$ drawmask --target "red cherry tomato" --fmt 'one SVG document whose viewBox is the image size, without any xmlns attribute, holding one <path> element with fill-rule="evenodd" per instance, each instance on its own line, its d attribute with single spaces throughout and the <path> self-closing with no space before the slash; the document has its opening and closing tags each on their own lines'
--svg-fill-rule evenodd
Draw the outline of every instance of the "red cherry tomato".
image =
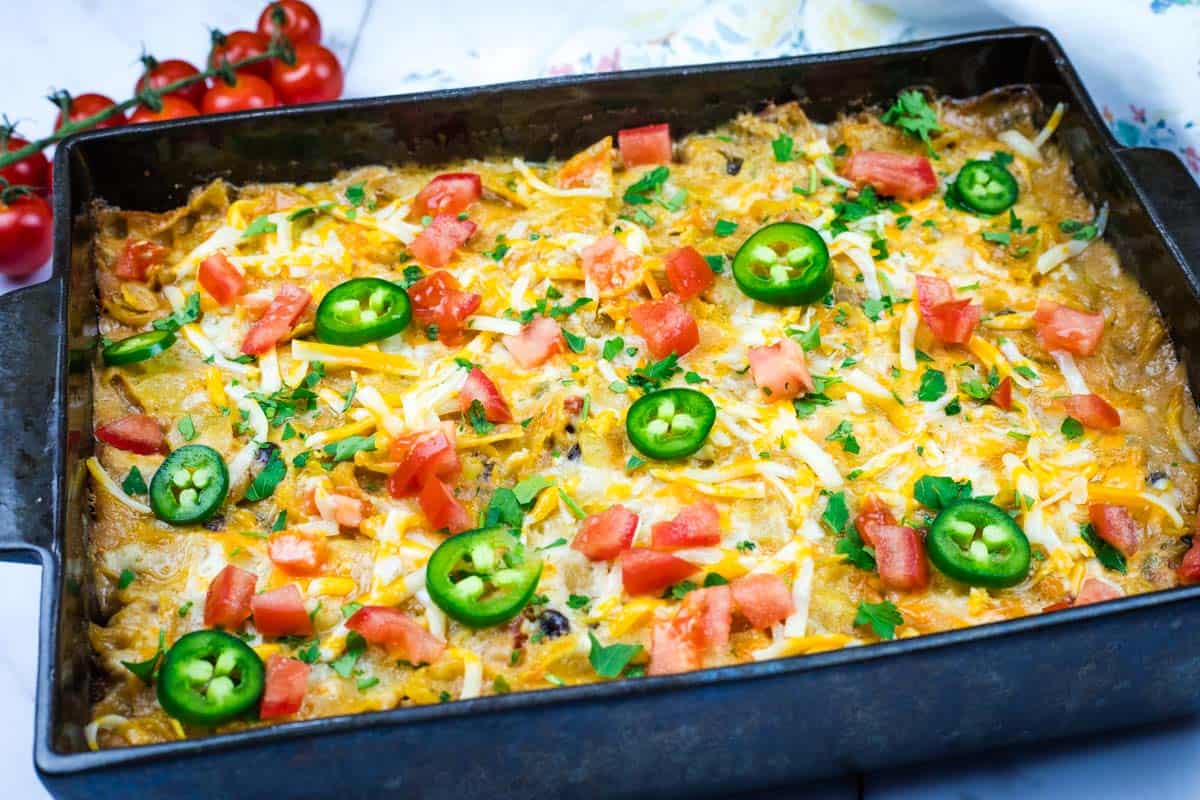
<svg viewBox="0 0 1200 800">
<path fill-rule="evenodd" d="M 177 58 L 159 62 L 150 55 L 145 55 L 141 58 L 146 70 L 136 83 L 134 90 L 135 95 L 139 95 L 147 89 L 159 90 L 172 83 L 197 75 L 200 71 L 189 62 Z M 187 102 L 195 108 L 199 108 L 206 90 L 205 81 L 200 81 L 171 93 L 171 95 Z"/>
<path fill-rule="evenodd" d="M 212 47 L 208 59 L 208 67 L 218 68 L 224 60 L 233 63 L 268 52 L 270 45 L 269 38 L 255 31 L 237 30 L 227 34 L 214 30 L 212 34 Z M 239 72 L 254 75 L 264 79 L 270 78 L 271 70 L 270 62 L 265 60 L 240 69 Z"/>
<path fill-rule="evenodd" d="M 157 112 L 144 105 L 138 107 L 128 120 L 129 124 L 142 124 L 191 117 L 199 115 L 198 109 L 189 102 L 173 95 L 161 97 L 161 109 Z"/>
<path fill-rule="evenodd" d="M 301 0 L 282 0 L 267 5 L 259 16 L 257 31 L 268 38 L 281 34 L 294 44 L 307 43 L 320 43 L 322 31 L 319 17 L 312 7 Z"/>
<path fill-rule="evenodd" d="M 221 78 L 216 79 L 211 89 L 205 94 L 201 109 L 204 114 L 212 114 L 274 107 L 276 103 L 276 95 L 270 84 L 253 74 L 237 74 L 235 78 L 235 83 L 231 85 Z"/>
<path fill-rule="evenodd" d="M 52 213 L 48 204 L 40 197 L 26 194 L 4 201 L 0 201 L 0 273 L 12 277 L 21 277 L 31 274 L 50 258 L 52 251 Z"/>
<path fill-rule="evenodd" d="M 25 185 L 44 191 L 48 190 L 50 183 L 50 167 L 47 159 L 40 151 L 0 170 L 0 176 L 11 186 Z M 12 152 L 22 149 L 30 143 L 25 139 L 11 134 L 6 139 L 6 152 Z"/>
<path fill-rule="evenodd" d="M 287 105 L 333 101 L 342 95 L 344 77 L 342 68 L 336 56 L 325 47 L 314 43 L 300 43 L 295 45 L 295 62 L 289 65 L 278 59 L 271 63 L 271 81 L 281 101 Z"/>
<path fill-rule="evenodd" d="M 62 111 L 56 118 L 53 128 L 57 131 L 67 122 L 78 122 L 115 105 L 115 101 L 104 95 L 92 93 L 87 93 L 72 98 L 68 95 L 64 95 L 67 101 L 67 115 L 65 121 Z M 93 126 L 94 129 L 115 127 L 125 124 L 126 119 L 123 113 L 119 113 Z M 52 97 L 52 101 L 59 102 L 56 98 Z"/>
</svg>

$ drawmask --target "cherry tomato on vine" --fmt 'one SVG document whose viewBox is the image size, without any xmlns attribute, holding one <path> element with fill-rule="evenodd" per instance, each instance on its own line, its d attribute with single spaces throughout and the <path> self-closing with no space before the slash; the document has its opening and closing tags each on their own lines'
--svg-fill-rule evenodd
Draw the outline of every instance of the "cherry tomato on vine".
<svg viewBox="0 0 1200 800">
<path fill-rule="evenodd" d="M 318 44 L 305 43 L 294 46 L 295 59 L 293 64 L 289 65 L 279 58 L 272 62 L 271 81 L 281 102 L 287 105 L 330 101 L 339 98 L 343 89 L 343 72 L 337 57 L 326 48 Z"/>
<path fill-rule="evenodd" d="M 191 103 L 176 96 L 167 95 L 160 98 L 161 108 L 158 112 L 145 105 L 139 105 L 128 121 L 129 124 L 136 124 L 147 123 L 198 116 L 200 112 Z"/>
<path fill-rule="evenodd" d="M 24 277 L 35 271 L 50 258 L 52 251 L 52 236 L 53 222 L 51 209 L 46 201 L 36 195 L 6 192 L 7 197 L 0 195 L 0 273 L 12 277 Z"/>
<path fill-rule="evenodd" d="M 218 77 L 205 95 L 201 110 L 205 114 L 212 114 L 274 107 L 277 103 L 275 92 L 270 84 L 255 75 L 247 74 L 237 74 L 233 85 Z"/>
<path fill-rule="evenodd" d="M 149 55 L 143 55 L 141 59 L 145 67 L 145 71 L 135 85 L 134 94 L 139 96 L 146 88 L 158 90 L 169 84 L 199 74 L 198 68 L 186 61 L 178 59 L 169 59 L 161 62 Z M 189 86 L 170 93 L 197 108 L 201 104 L 206 90 L 205 81 L 199 81 Z"/>
<path fill-rule="evenodd" d="M 0 169 L 0 177 L 12 186 L 26 185 L 41 191 L 48 190 L 50 183 L 50 168 L 48 160 L 40 151 Z M 5 130 L 0 130 L 0 142 L 5 142 L 5 152 L 12 152 L 22 149 L 30 143 L 25 139 L 12 134 L 10 129 L 5 136 Z"/>
<path fill-rule="evenodd" d="M 58 130 L 67 122 L 77 122 L 117 104 L 112 99 L 104 95 L 93 93 L 87 93 L 73 97 L 65 93 L 49 98 L 62 109 L 65 102 L 67 109 L 66 119 L 61 110 L 54 123 L 54 130 Z M 119 113 L 93 126 L 94 129 L 115 127 L 125 124 L 126 120 L 124 113 Z"/>
<path fill-rule="evenodd" d="M 208 64 L 210 68 L 218 68 L 223 59 L 232 63 L 268 52 L 270 45 L 269 38 L 255 31 L 237 30 L 227 34 L 214 30 L 212 34 L 212 48 L 209 55 Z M 264 79 L 269 78 L 271 69 L 269 61 L 262 61 L 243 68 L 238 71 L 255 75 Z"/>
<path fill-rule="evenodd" d="M 321 25 L 319 17 L 312 7 L 301 0 L 281 0 L 267 5 L 259 17 L 257 31 L 270 39 L 280 32 L 294 45 L 305 43 L 319 44 L 321 37 Z"/>
</svg>

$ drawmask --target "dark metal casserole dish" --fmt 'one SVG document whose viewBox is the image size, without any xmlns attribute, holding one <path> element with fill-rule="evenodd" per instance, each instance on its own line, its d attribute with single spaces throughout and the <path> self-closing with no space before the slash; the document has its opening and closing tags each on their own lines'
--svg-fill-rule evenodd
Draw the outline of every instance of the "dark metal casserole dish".
<svg viewBox="0 0 1200 800">
<path fill-rule="evenodd" d="M 1184 257 L 1200 259 L 1200 192 L 1176 158 L 1160 151 L 1118 149 L 1051 36 L 1018 29 L 857 53 L 553 81 L 346 103 L 79 137 L 60 149 L 55 275 L 50 282 L 0 300 L 12 354 L 1 414 L 18 450 L 13 469 L 3 481 L 3 551 L 44 565 L 42 637 L 36 758 L 41 775 L 59 796 L 224 793 L 320 796 L 401 788 L 433 796 L 485 791 L 506 796 L 574 785 L 593 791 L 598 778 L 612 795 L 701 791 L 718 793 L 1158 719 L 1195 710 L 1189 681 L 1197 672 L 1183 615 L 1196 603 L 1197 589 L 1179 589 L 1040 618 L 1030 618 L 873 647 L 662 678 L 314 721 L 212 739 L 97 753 L 81 752 L 90 672 L 84 628 L 89 612 L 83 560 L 81 458 L 88 454 L 90 401 L 85 373 L 71 373 L 70 348 L 80 345 L 94 310 L 85 231 L 72 221 L 95 197 L 125 207 L 166 208 L 181 202 L 193 185 L 220 176 L 236 181 L 323 179 L 341 168 L 382 161 L 431 161 L 488 150 L 519 150 L 533 157 L 573 152 L 606 131 L 665 118 L 682 130 L 698 129 L 767 100 L 800 99 L 821 120 L 857 103 L 880 103 L 907 86 L 923 84 L 960 97 L 1007 85 L 1031 84 L 1045 100 L 1071 106 L 1058 140 L 1073 158 L 1080 187 L 1113 208 L 1107 237 L 1165 314 L 1182 361 L 1194 377 L 1197 285 Z M 305 771 L 288 787 L 276 777 L 280 764 Z M 918 741 L 895 736 L 906 729 L 923 732 Z"/>
</svg>

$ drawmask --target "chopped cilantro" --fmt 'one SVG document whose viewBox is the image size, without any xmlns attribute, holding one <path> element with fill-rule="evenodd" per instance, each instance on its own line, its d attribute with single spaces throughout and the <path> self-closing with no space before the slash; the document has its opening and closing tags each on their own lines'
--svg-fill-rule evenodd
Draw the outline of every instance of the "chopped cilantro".
<svg viewBox="0 0 1200 800">
<path fill-rule="evenodd" d="M 947 387 L 944 372 L 927 368 L 921 377 L 916 399 L 926 402 L 931 402 L 939 399 L 945 394 Z"/>
<path fill-rule="evenodd" d="M 601 645 L 593 632 L 589 631 L 588 634 L 591 644 L 589 655 L 589 661 L 598 675 L 607 678 L 617 678 L 632 659 L 638 655 L 643 649 L 641 645 L 617 644 L 606 646 Z"/>
<path fill-rule="evenodd" d="M 644 465 L 647 461 L 635 455 L 630 457 L 627 461 L 625 467 L 626 471 L 633 471 Z"/>
<path fill-rule="evenodd" d="M 1080 530 L 1081 537 L 1093 551 L 1101 564 L 1108 569 L 1126 575 L 1127 567 L 1125 556 L 1113 546 L 1099 537 L 1093 525 L 1089 523 L 1082 526 Z"/>
<path fill-rule="evenodd" d="M 487 419 L 483 404 L 478 398 L 471 401 L 467 411 L 466 416 L 467 420 L 477 435 L 485 435 L 489 433 L 494 429 L 495 425 Z"/>
<path fill-rule="evenodd" d="M 684 376 L 685 382 L 692 385 L 709 382 L 708 380 L 694 371 L 688 371 Z"/>
<path fill-rule="evenodd" d="M 785 133 L 781 133 L 780 136 L 773 140 L 771 143 L 775 161 L 780 162 L 787 162 L 793 160 L 794 141 L 792 137 Z"/>
<path fill-rule="evenodd" d="M 128 495 L 135 495 L 146 494 L 148 490 L 143 477 L 137 466 L 132 466 L 129 473 L 122 483 L 122 488 Z"/>
<path fill-rule="evenodd" d="M 165 317 L 153 321 L 152 326 L 155 330 L 175 332 L 184 326 L 196 321 L 200 315 L 200 296 L 198 292 L 193 292 L 187 296 L 184 306 Z"/>
<path fill-rule="evenodd" d="M 1072 417 L 1068 416 L 1064 420 L 1061 426 L 1060 430 L 1064 437 L 1069 440 L 1073 440 L 1082 437 L 1084 433 L 1084 428 L 1081 422 Z"/>
<path fill-rule="evenodd" d="M 981 235 L 984 240 L 990 242 L 1006 246 L 1011 243 L 1011 233 L 1006 231 L 984 231 Z"/>
<path fill-rule="evenodd" d="M 718 253 L 717 255 L 709 255 L 704 257 L 708 265 L 715 275 L 720 275 L 724 273 L 726 266 L 727 257 Z"/>
<path fill-rule="evenodd" d="M 821 338 L 819 324 L 814 324 L 811 328 L 806 331 L 798 329 L 789 329 L 788 334 L 799 343 L 804 351 L 810 352 L 820 347 L 821 343 Z"/>
<path fill-rule="evenodd" d="M 153 681 L 158 669 L 160 661 L 165 654 L 165 632 L 160 628 L 158 636 L 158 645 L 155 653 L 147 660 L 140 662 L 121 661 L 123 666 L 145 683 L 149 684 Z"/>
<path fill-rule="evenodd" d="M 324 446 L 323 451 L 328 455 L 332 457 L 334 462 L 339 462 L 349 460 L 359 451 L 368 452 L 375 450 L 375 435 L 366 436 L 351 436 Z"/>
<path fill-rule="evenodd" d="M 649 171 L 637 181 L 629 186 L 624 193 L 623 198 L 624 202 L 629 205 L 636 205 L 647 204 L 651 202 L 650 194 L 659 189 L 666 181 L 670 173 L 668 168 L 660 165 Z"/>
<path fill-rule="evenodd" d="M 122 590 L 128 588 L 136 578 L 136 574 L 130 569 L 126 568 L 121 571 L 118 581 L 118 588 Z"/>
<path fill-rule="evenodd" d="M 615 336 L 605 341 L 602 351 L 602 357 L 606 360 L 612 361 L 619 354 L 625 345 L 623 338 L 619 336 Z"/>
<path fill-rule="evenodd" d="M 939 511 L 959 500 L 972 498 L 972 485 L 970 480 L 956 481 L 950 477 L 924 475 L 915 482 L 913 490 L 914 499 L 931 510 Z"/>
<path fill-rule="evenodd" d="M 573 333 L 563 328 L 562 333 L 569 349 L 575 353 L 583 353 L 586 348 L 586 336 Z"/>
<path fill-rule="evenodd" d="M 930 155 L 935 155 L 929 134 L 943 130 L 939 127 L 936 111 L 930 106 L 921 92 L 916 90 L 909 90 L 900 93 L 895 102 L 880 119 L 883 123 L 894 126 L 912 137 L 923 141 Z"/>
<path fill-rule="evenodd" d="M 189 414 L 180 419 L 177 425 L 179 432 L 186 442 L 196 439 L 197 433 L 194 422 Z"/>
<path fill-rule="evenodd" d="M 254 479 L 247 491 L 245 497 L 249 502 L 255 502 L 270 496 L 286 475 L 287 470 L 285 464 L 281 458 L 279 448 L 270 445 L 270 451 L 267 463 Z"/>
<path fill-rule="evenodd" d="M 857 626 L 869 626 L 879 638 L 890 640 L 895 638 L 895 628 L 903 623 L 903 617 L 894 604 L 888 601 L 877 603 L 869 603 L 865 601 L 860 601 L 853 624 Z"/>
<path fill-rule="evenodd" d="M 241 238 L 250 238 L 265 234 L 277 232 L 277 225 L 266 216 L 260 216 L 251 222 L 251 223 L 243 232 Z"/>
<path fill-rule="evenodd" d="M 345 191 L 345 197 L 347 201 L 351 206 L 356 207 L 362 206 L 365 200 L 365 193 L 364 184 L 360 182 L 348 186 Z"/>
<path fill-rule="evenodd" d="M 738 229 L 738 224 L 734 222 L 722 219 L 719 219 L 714 226 L 714 234 L 718 237 L 723 238 L 731 235 Z"/>
<path fill-rule="evenodd" d="M 540 475 L 535 474 L 519 482 L 512 490 L 515 497 L 521 505 L 527 505 L 535 500 L 541 491 L 554 485 L 554 482 Z"/>
<path fill-rule="evenodd" d="M 635 369 L 626 379 L 628 384 L 648 391 L 658 389 L 679 371 L 677 354 L 672 353 L 666 357 Z"/>
</svg>

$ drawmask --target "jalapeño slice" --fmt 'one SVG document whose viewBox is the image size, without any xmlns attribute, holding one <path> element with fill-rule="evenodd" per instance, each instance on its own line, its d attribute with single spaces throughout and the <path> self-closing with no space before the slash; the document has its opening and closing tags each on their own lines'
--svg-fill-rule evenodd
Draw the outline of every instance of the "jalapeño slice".
<svg viewBox="0 0 1200 800">
<path fill-rule="evenodd" d="M 809 304 L 823 298 L 833 286 L 834 274 L 825 242 L 816 230 L 804 224 L 789 222 L 777 222 L 759 229 L 742 244 L 733 261 L 733 276 L 741 291 L 751 298 L 774 305 L 785 306 Z"/>
<path fill-rule="evenodd" d="M 703 445 L 715 421 L 716 409 L 711 399 L 701 392 L 686 388 L 670 388 L 649 393 L 632 404 L 627 413 L 626 420 L 627 435 L 637 450 L 650 458 L 665 460 L 685 457 L 694 453 Z"/>
<path fill-rule="evenodd" d="M 479 628 L 497 625 L 517 615 L 529 601 L 536 588 L 542 572 L 542 561 L 534 552 L 527 550 L 508 527 L 496 526 L 468 531 L 449 538 L 438 547 L 429 559 L 426 570 L 426 586 L 431 598 L 449 616 L 466 625 Z"/>
<path fill-rule="evenodd" d="M 935 567 L 948 576 L 973 586 L 1000 588 L 1017 585 L 1028 575 L 1031 561 L 1031 551 L 1028 539 L 1016 522 L 1002 509 L 990 503 L 978 500 L 963 500 L 946 507 L 934 521 L 927 538 L 928 555 Z"/>
<path fill-rule="evenodd" d="M 149 487 L 150 506 L 158 518 L 172 525 L 185 525 L 205 522 L 215 514 L 226 498 L 229 486 L 227 466 L 218 452 L 204 445 L 186 445 L 171 453 L 154 474 Z"/>
<path fill-rule="evenodd" d="M 322 342 L 335 345 L 356 346 L 397 334 L 406 328 L 411 318 L 411 304 L 407 294 L 400 286 L 378 278 L 356 278 L 338 285 L 327 293 L 317 309 L 315 325 L 317 338 Z"/>
<path fill-rule="evenodd" d="M 1005 168 L 991 160 L 974 160 L 966 163 L 960 170 L 954 184 L 954 191 L 958 198 L 965 206 L 978 213 L 988 215 L 998 214 L 1010 208 L 1017 201 L 1019 190 L 1015 177 Z"/>
<path fill-rule="evenodd" d="M 103 349 L 102 356 L 104 363 L 109 366 L 117 366 L 135 363 L 148 359 L 168 349 L 177 340 L 174 332 L 163 330 L 153 330 L 134 335 L 110 344 Z"/>
<path fill-rule="evenodd" d="M 211 727 L 245 715 L 255 707 L 264 690 L 265 672 L 262 660 L 246 643 L 234 636 L 217 630 L 200 630 L 184 635 L 166 653 L 158 675 L 157 695 L 160 705 L 168 714 L 184 723 Z"/>
</svg>

